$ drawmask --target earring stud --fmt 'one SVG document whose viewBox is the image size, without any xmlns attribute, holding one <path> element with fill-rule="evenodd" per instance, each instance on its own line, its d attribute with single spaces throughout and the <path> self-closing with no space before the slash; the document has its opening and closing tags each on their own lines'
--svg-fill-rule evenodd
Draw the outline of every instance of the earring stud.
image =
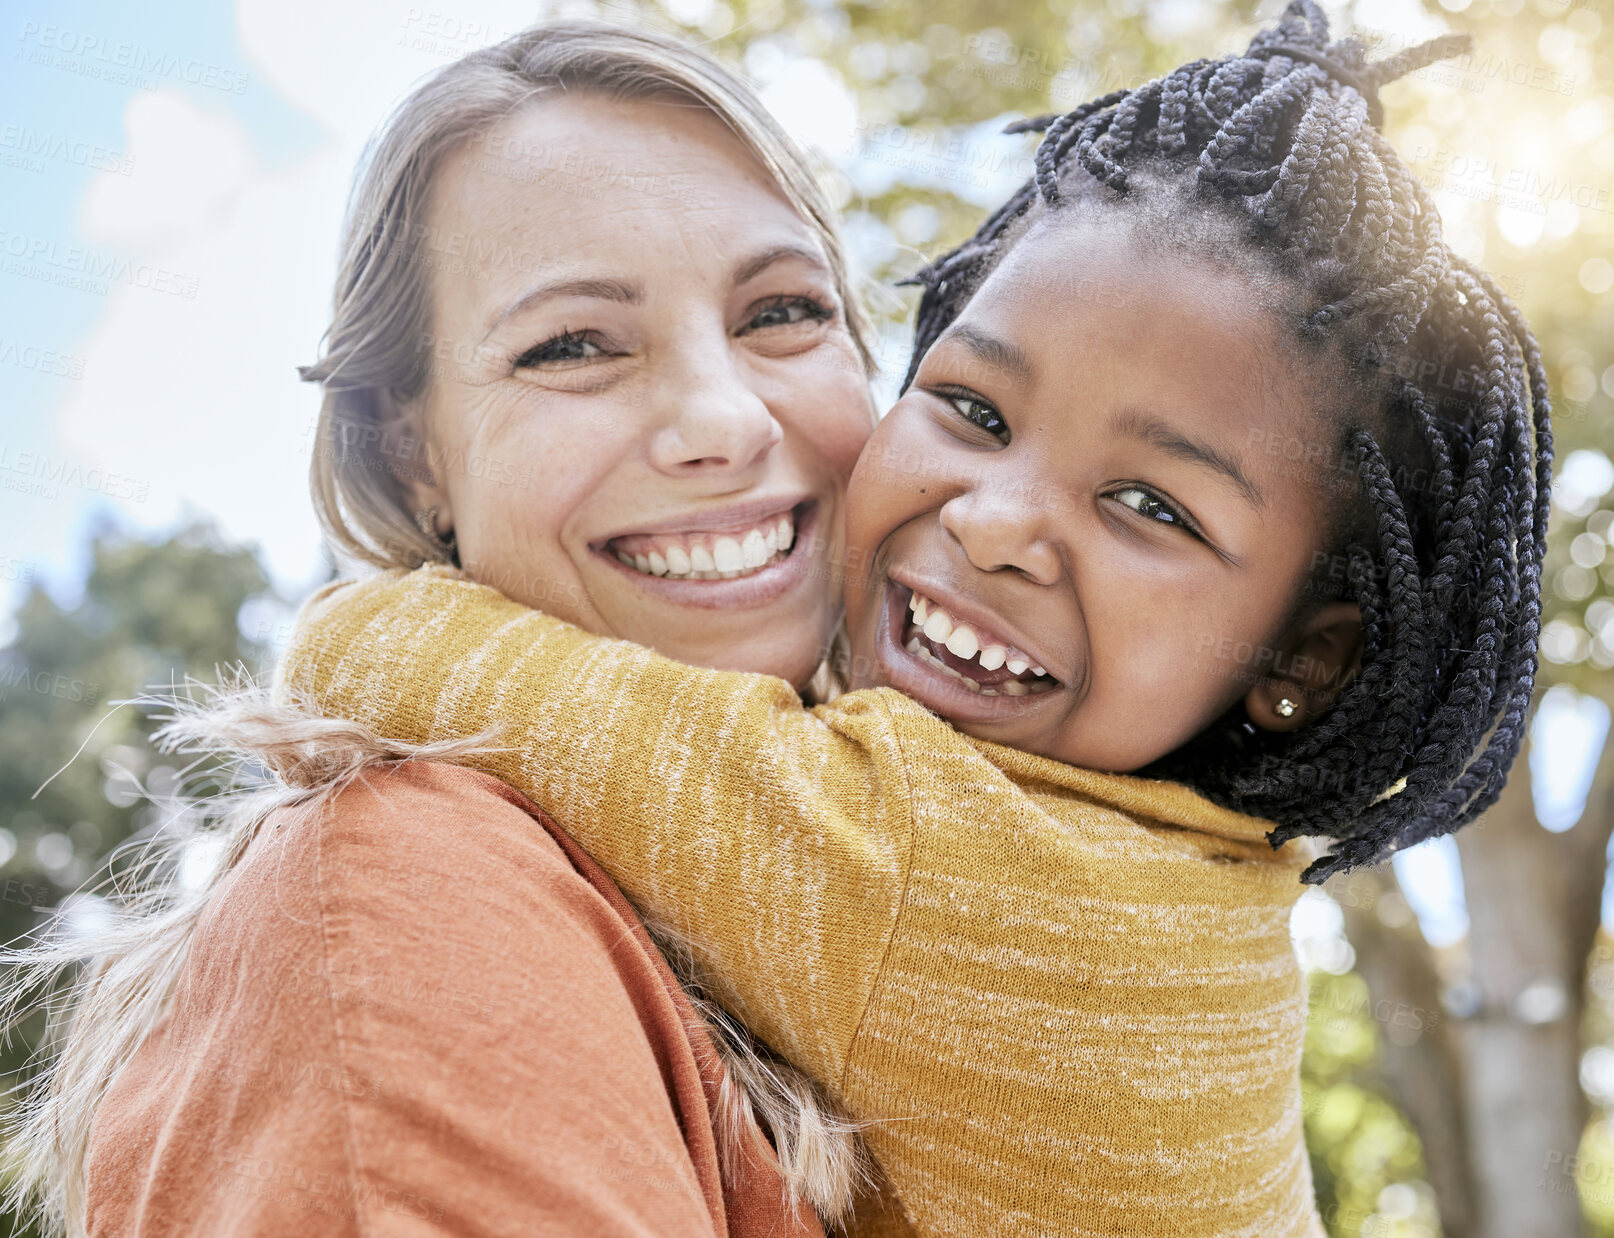
<svg viewBox="0 0 1614 1238">
<path fill-rule="evenodd" d="M 1286 718 L 1293 716 L 1297 708 L 1297 703 L 1286 697 L 1279 700 L 1274 707 L 1274 711 L 1281 717 Z"/>
<path fill-rule="evenodd" d="M 420 530 L 436 547 L 446 560 L 457 561 L 457 540 L 452 529 L 445 538 L 437 533 L 435 525 L 435 518 L 439 510 L 438 506 L 434 505 L 415 512 L 415 521 Z"/>
</svg>

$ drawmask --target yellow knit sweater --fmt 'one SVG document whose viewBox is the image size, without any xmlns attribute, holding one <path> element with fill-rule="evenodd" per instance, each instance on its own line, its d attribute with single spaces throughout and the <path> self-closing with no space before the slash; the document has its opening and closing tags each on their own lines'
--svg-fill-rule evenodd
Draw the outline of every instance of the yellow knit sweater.
<svg viewBox="0 0 1614 1238">
<path fill-rule="evenodd" d="M 894 690 L 859 691 L 808 711 L 782 679 L 693 668 L 526 609 L 448 568 L 429 568 L 327 587 L 306 604 L 276 684 L 393 737 L 421 741 L 500 728 L 500 748 L 474 763 L 527 793 L 573 833 L 636 903 L 688 930 L 722 1000 L 758 1034 L 873 1124 L 867 1139 L 920 1234 L 1293 1238 L 1320 1232 L 1302 1133 L 1298 1074 L 1306 1004 L 1287 925 L 1304 857 L 1264 841 L 1270 823 L 1219 808 L 1181 785 L 1083 770 L 964 736 Z"/>
</svg>

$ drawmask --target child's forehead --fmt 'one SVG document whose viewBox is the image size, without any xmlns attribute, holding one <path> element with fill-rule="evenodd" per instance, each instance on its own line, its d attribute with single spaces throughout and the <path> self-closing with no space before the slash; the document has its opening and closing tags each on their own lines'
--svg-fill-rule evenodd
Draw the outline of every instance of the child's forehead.
<svg viewBox="0 0 1614 1238">
<path fill-rule="evenodd" d="M 1080 287 L 1082 279 L 1143 287 L 1162 282 L 1183 289 L 1185 295 L 1213 294 L 1224 300 L 1272 311 L 1292 300 L 1292 291 L 1272 275 L 1257 249 L 1216 225 L 1174 224 L 1153 213 L 1133 215 L 1115 206 L 1088 206 L 1044 212 L 1006 250 L 987 283 L 1012 281 L 1022 288 L 1039 284 L 1055 291 Z"/>
<path fill-rule="evenodd" d="M 1282 308 L 1269 282 L 1260 275 L 1186 249 L 1141 237 L 1123 221 L 1102 216 L 1035 225 L 1011 247 L 964 309 L 963 320 L 1022 336 L 1022 347 L 1033 347 L 1040 338 L 1057 348 L 1077 331 L 1083 339 L 1130 343 L 1144 353 L 1160 346 L 1202 342 L 1208 347 L 1276 355 L 1281 349 Z"/>
</svg>

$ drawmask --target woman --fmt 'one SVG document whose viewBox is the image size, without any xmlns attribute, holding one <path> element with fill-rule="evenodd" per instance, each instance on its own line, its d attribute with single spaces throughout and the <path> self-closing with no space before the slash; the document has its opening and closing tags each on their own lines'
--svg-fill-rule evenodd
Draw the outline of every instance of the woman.
<svg viewBox="0 0 1614 1238">
<path fill-rule="evenodd" d="M 832 1216 L 846 1208 L 855 1173 L 846 1132 L 786 1068 L 731 1050 L 725 1070 L 695 1007 L 612 884 L 534 805 L 488 777 L 433 762 L 464 749 L 389 745 L 346 724 L 278 714 L 253 696 L 232 696 L 170 727 L 169 739 L 261 760 L 279 783 L 224 813 L 222 864 L 196 889 L 163 865 L 108 938 L 24 952 L 36 978 L 79 957 L 96 960 L 72 1002 L 62 1050 L 25 1109 L 19 1190 L 69 1233 L 820 1233 L 807 1201 Z M 446 68 L 412 94 L 389 122 L 362 173 L 351 209 L 326 356 L 304 374 L 327 390 L 312 488 L 324 525 L 340 550 L 377 566 L 455 560 L 514 598 L 695 663 L 811 680 L 838 624 L 838 511 L 849 472 L 873 424 L 864 323 L 850 292 L 829 209 L 800 155 L 746 89 L 707 57 L 669 39 L 593 25 L 539 26 Z M 647 538 L 678 541 L 680 554 L 642 553 Z"/>
</svg>

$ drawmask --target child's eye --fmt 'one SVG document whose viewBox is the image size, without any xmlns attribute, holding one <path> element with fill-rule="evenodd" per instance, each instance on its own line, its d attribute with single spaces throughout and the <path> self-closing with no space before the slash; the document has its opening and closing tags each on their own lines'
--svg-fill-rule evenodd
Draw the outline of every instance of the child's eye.
<svg viewBox="0 0 1614 1238">
<path fill-rule="evenodd" d="M 514 364 L 517 369 L 549 365 L 561 365 L 589 360 L 605 355 L 604 350 L 590 337 L 590 333 L 565 331 L 531 348 L 516 358 Z"/>
<path fill-rule="evenodd" d="M 1129 486 L 1115 492 L 1111 496 L 1132 509 L 1147 520 L 1179 527 L 1197 535 L 1197 530 L 1193 522 L 1179 509 L 1152 491 L 1136 486 Z"/>
<path fill-rule="evenodd" d="M 938 392 L 967 421 L 1007 443 L 1009 439 L 1009 429 L 999 412 L 990 404 L 969 392 L 962 391 Z"/>
<path fill-rule="evenodd" d="M 834 311 L 815 299 L 804 296 L 779 296 L 771 299 L 754 308 L 751 316 L 742 329 L 742 333 L 752 330 L 791 325 L 805 321 L 823 321 L 834 317 Z"/>
</svg>

